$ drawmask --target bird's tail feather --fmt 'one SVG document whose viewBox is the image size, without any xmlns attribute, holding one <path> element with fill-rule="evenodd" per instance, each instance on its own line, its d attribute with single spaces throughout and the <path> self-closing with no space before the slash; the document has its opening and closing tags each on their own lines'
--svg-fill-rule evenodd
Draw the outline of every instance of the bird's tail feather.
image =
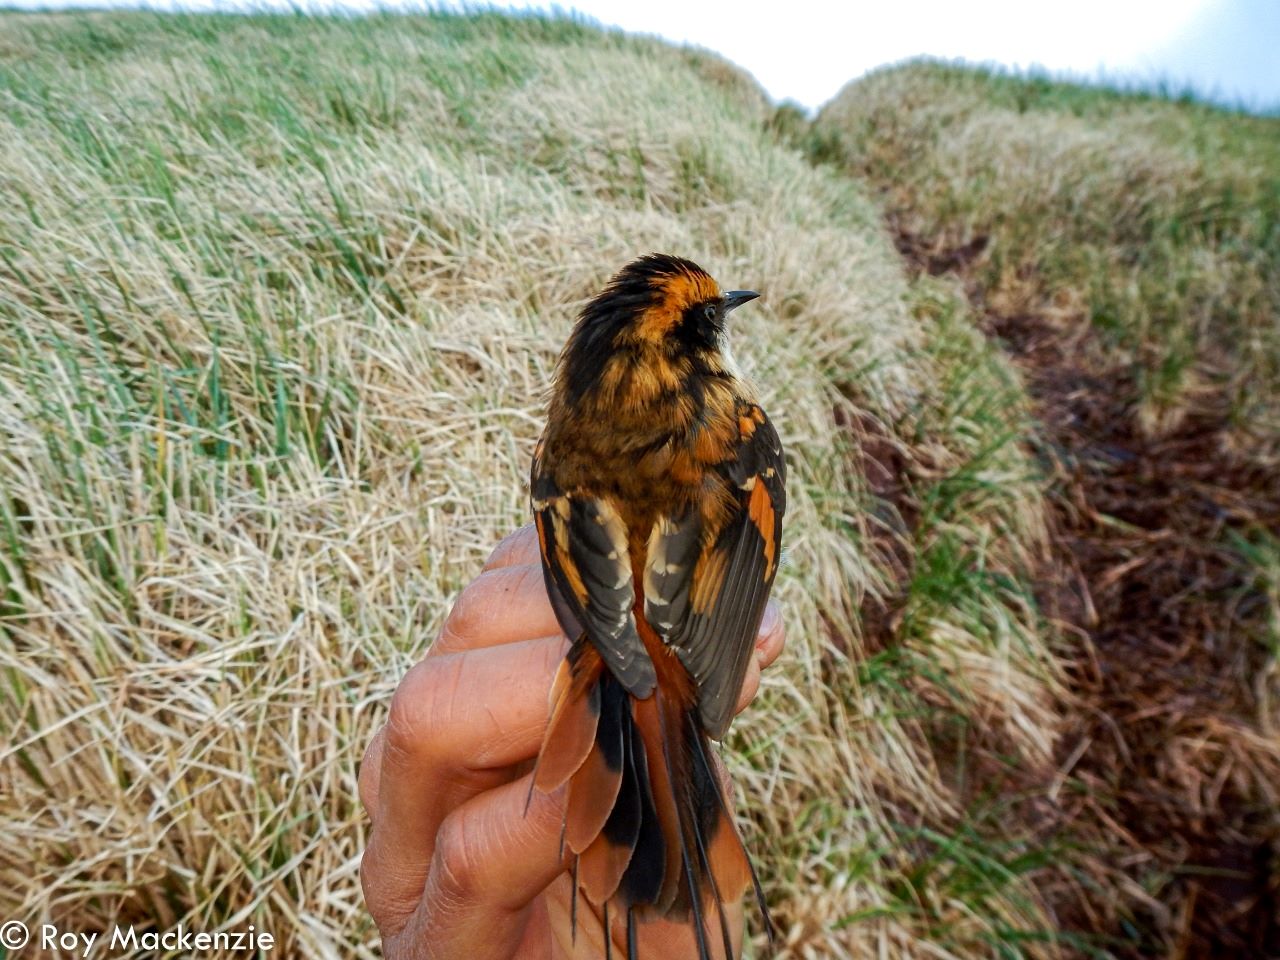
<svg viewBox="0 0 1280 960">
<path fill-rule="evenodd" d="M 594 647 L 584 639 L 575 643 L 558 674 L 552 690 L 551 717 L 533 777 L 534 786 L 546 793 L 569 784 L 563 842 L 575 857 L 572 917 L 576 917 L 578 891 L 606 917 L 625 915 L 627 960 L 636 960 L 637 922 L 657 917 L 692 921 L 699 960 L 715 958 L 707 933 L 708 924 L 718 931 L 725 957 L 732 956 L 732 940 L 724 905 L 738 901 L 748 885 L 753 885 L 770 937 L 773 929 L 753 870 L 733 822 L 695 709 L 678 696 L 688 682 L 658 683 L 654 694 L 640 701 L 631 696 L 605 667 Z"/>
</svg>

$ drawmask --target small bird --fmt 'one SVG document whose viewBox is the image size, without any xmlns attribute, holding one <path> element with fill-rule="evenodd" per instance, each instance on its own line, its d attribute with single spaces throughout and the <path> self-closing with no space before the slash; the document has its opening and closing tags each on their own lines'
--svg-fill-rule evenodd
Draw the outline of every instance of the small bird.
<svg viewBox="0 0 1280 960">
<path fill-rule="evenodd" d="M 726 292 L 700 266 L 679 257 L 654 253 L 627 264 L 582 311 L 559 359 L 545 430 L 535 450 L 531 473 L 531 498 L 546 585 L 558 621 L 572 644 L 551 688 L 549 721 L 532 786 L 547 793 L 568 784 L 563 839 L 572 855 L 574 925 L 579 891 L 602 912 L 608 942 L 609 910 L 625 912 L 628 960 L 636 960 L 636 922 L 659 917 L 692 921 L 700 960 L 711 958 L 705 924 L 717 917 L 726 957 L 733 956 L 725 905 L 736 902 L 751 883 L 770 937 L 773 931 L 761 891 L 712 764 L 709 739 L 721 740 L 730 724 L 780 558 L 786 468 L 778 435 L 735 366 L 725 336 L 729 314 L 759 294 L 743 290 Z"/>
</svg>

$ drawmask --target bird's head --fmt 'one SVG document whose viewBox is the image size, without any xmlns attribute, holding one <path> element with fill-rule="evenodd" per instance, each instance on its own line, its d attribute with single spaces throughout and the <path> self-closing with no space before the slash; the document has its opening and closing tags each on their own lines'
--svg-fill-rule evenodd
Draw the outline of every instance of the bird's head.
<svg viewBox="0 0 1280 960">
<path fill-rule="evenodd" d="M 627 263 L 583 310 L 565 351 L 564 372 L 570 392 L 577 395 L 591 388 L 612 360 L 643 362 L 656 354 L 674 362 L 707 362 L 721 367 L 726 349 L 724 337 L 727 314 L 760 294 L 746 290 L 724 291 L 706 271 L 689 260 L 666 254 L 651 254 Z"/>
</svg>

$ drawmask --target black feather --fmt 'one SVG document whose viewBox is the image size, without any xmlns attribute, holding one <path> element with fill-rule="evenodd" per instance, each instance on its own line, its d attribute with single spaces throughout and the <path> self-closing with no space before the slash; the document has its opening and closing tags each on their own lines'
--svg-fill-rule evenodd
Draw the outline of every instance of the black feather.
<svg viewBox="0 0 1280 960">
<path fill-rule="evenodd" d="M 705 795 L 709 791 L 719 798 L 719 790 L 715 780 L 715 776 L 702 745 L 703 736 L 695 721 L 690 720 L 688 732 L 689 738 L 694 743 L 691 784 L 697 816 L 693 825 L 693 836 L 698 857 L 715 901 L 726 957 L 733 957 L 732 940 L 722 898 L 707 853 L 707 842 L 721 823 L 722 809 L 715 798 Z"/>
<path fill-rule="evenodd" d="M 579 857 L 575 855 L 572 867 L 572 885 L 570 914 L 571 924 L 571 944 L 576 945 L 577 912 L 578 904 L 578 887 Z"/>
<path fill-rule="evenodd" d="M 776 929 L 773 921 L 758 877 L 749 854 L 746 859 L 751 878 L 755 898 L 771 949 L 775 943 Z M 722 794 L 717 790 L 716 795 L 716 802 L 723 816 L 728 820 L 731 816 Z M 702 764 L 706 766 L 710 765 L 702 739 L 697 739 L 696 744 Z"/>
<path fill-rule="evenodd" d="M 700 886 L 695 874 L 687 846 L 682 842 L 681 852 L 684 871 L 690 894 L 690 904 L 698 953 L 698 960 L 712 960 L 706 937 L 705 925 L 703 920 L 701 903 L 702 899 Z"/>
<path fill-rule="evenodd" d="M 630 904 L 655 904 L 659 900 L 666 863 L 666 847 L 652 793 L 652 782 L 649 776 L 644 744 L 638 729 L 632 721 L 631 728 L 631 750 L 632 768 L 629 772 L 635 775 L 640 803 L 640 826 L 635 849 L 620 886 L 623 894 Z"/>
<path fill-rule="evenodd" d="M 622 780 L 617 798 L 602 831 L 605 838 L 610 844 L 634 850 L 640 832 L 641 822 L 641 802 L 638 779 L 635 772 L 634 744 L 630 729 L 632 722 L 626 691 L 606 672 L 602 675 L 601 684 L 605 689 L 606 706 L 600 720 L 600 724 L 617 722 L 624 725 L 622 739 L 624 754 Z M 609 704 L 611 700 L 620 703 L 610 718 Z"/>
<path fill-rule="evenodd" d="M 634 907 L 628 907 L 627 912 L 626 930 L 627 944 L 627 960 L 638 960 L 639 956 L 638 950 L 636 925 L 634 915 Z"/>
</svg>

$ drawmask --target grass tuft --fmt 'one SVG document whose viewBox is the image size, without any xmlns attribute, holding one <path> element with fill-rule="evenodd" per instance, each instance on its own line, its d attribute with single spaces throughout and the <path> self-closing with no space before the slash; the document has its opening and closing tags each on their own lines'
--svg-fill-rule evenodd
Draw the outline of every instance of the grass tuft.
<svg viewBox="0 0 1280 960">
<path fill-rule="evenodd" d="M 946 259 L 964 255 L 990 309 L 1005 317 L 1051 314 L 1064 324 L 1087 324 L 1101 334 L 1106 363 L 1129 367 L 1139 386 L 1133 415 L 1148 435 L 1166 435 L 1202 409 L 1208 388 L 1227 397 L 1231 422 L 1245 443 L 1272 451 L 1280 431 L 1280 333 L 1275 322 L 1280 302 L 1280 119 L 1236 114 L 1198 103 L 928 62 L 883 70 L 855 83 L 824 108 L 807 141 L 812 154 L 867 179 L 885 192 L 888 214 L 904 242 L 919 241 L 936 269 L 946 269 Z"/>
<path fill-rule="evenodd" d="M 4 13 L 0 54 L 0 244 L 0 828 L 0 913 L 90 931 L 118 922 L 208 929 L 255 923 L 289 956 L 376 957 L 378 943 L 358 889 L 366 825 L 356 797 L 356 767 L 399 679 L 430 642 L 450 602 L 503 533 L 527 520 L 526 476 L 549 374 L 576 310 L 622 262 L 657 249 L 692 256 L 729 284 L 760 286 L 764 299 L 734 322 L 738 353 L 783 435 L 792 463 L 786 566 L 777 589 L 787 611 L 790 651 L 728 743 L 748 834 L 783 932 L 781 955 L 1051 956 L 1055 950 L 1016 841 L 983 853 L 956 757 L 1043 755 L 1055 672 L 1025 600 L 1024 569 L 1043 525 L 1017 444 L 1016 385 L 975 337 L 950 294 L 911 283 L 865 189 L 777 142 L 765 97 L 741 71 L 711 56 L 600 30 L 576 19 L 474 14 L 361 17 Z"/>
</svg>

